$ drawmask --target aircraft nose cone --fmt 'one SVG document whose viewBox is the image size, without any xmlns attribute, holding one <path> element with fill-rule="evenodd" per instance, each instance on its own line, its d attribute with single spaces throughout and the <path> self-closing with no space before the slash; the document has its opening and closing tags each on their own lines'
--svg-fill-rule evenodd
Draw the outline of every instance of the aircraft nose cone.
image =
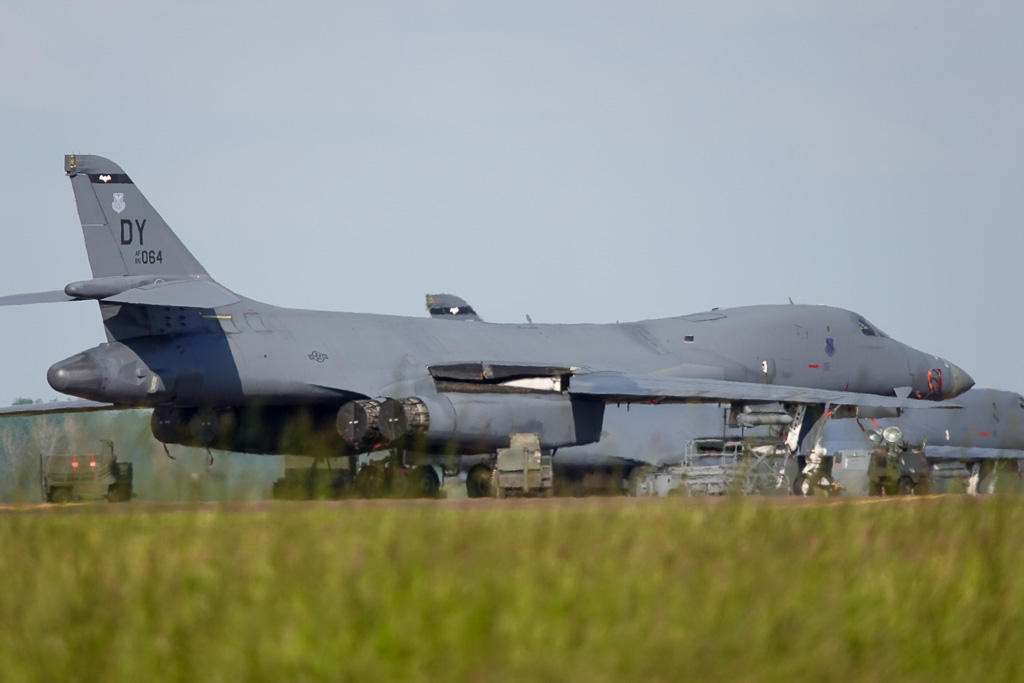
<svg viewBox="0 0 1024 683">
<path fill-rule="evenodd" d="M 961 395 L 972 387 L 975 383 L 972 377 L 955 364 L 949 362 L 950 374 L 950 379 L 944 388 L 943 394 L 943 398 L 952 398 Z"/>
<path fill-rule="evenodd" d="M 54 390 L 73 395 L 86 396 L 98 393 L 102 386 L 104 377 L 102 370 L 95 360 L 85 353 L 80 353 L 50 367 L 47 373 L 47 381 Z"/>
</svg>

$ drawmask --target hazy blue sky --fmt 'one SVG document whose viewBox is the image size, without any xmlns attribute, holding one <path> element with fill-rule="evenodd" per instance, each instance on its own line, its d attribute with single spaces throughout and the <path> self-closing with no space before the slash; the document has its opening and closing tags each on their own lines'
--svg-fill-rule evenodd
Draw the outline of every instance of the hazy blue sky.
<svg viewBox="0 0 1024 683">
<path fill-rule="evenodd" d="M 462 294 L 490 321 L 597 322 L 651 318 L 752 303 L 826 303 L 856 310 L 901 341 L 957 362 L 983 386 L 1024 391 L 1020 270 L 1024 237 L 1024 5 L 1012 2 L 864 2 L 719 0 L 711 2 L 209 2 L 95 2 L 0 3 L 0 194 L 3 210 L 0 294 L 56 289 L 90 275 L 63 157 L 68 152 L 101 154 L 120 163 L 215 279 L 236 291 L 271 304 L 423 316 L 426 291 Z M 20 395 L 52 398 L 44 373 L 51 363 L 104 341 L 96 305 L 83 303 L 0 309 L 0 404 Z"/>
</svg>

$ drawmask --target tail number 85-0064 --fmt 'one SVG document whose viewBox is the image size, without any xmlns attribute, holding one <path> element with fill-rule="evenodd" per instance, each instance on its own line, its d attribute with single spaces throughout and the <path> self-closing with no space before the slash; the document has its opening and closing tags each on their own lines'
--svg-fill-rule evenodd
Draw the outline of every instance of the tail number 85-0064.
<svg viewBox="0 0 1024 683">
<path fill-rule="evenodd" d="M 162 251 L 148 250 L 137 250 L 135 253 L 135 264 L 153 264 L 162 263 Z"/>
</svg>

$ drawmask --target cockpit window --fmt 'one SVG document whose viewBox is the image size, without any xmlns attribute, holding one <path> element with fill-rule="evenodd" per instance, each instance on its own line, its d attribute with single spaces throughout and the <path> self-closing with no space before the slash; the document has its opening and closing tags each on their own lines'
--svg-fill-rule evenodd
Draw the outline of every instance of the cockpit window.
<svg viewBox="0 0 1024 683">
<path fill-rule="evenodd" d="M 889 336 L 879 329 L 870 323 L 863 317 L 859 317 L 857 321 L 861 331 L 866 336 L 876 336 L 884 338 L 889 338 Z"/>
<path fill-rule="evenodd" d="M 1024 409 L 1024 398 L 1019 395 L 1018 396 L 1018 402 L 1021 408 Z"/>
</svg>

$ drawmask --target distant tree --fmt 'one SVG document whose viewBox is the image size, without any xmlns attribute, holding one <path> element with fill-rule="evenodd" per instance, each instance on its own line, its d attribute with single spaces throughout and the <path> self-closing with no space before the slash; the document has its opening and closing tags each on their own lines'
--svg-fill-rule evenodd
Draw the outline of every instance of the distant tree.
<svg viewBox="0 0 1024 683">
<path fill-rule="evenodd" d="M 44 403 L 42 399 L 34 399 L 19 396 L 13 401 L 12 405 L 24 405 Z"/>
</svg>

